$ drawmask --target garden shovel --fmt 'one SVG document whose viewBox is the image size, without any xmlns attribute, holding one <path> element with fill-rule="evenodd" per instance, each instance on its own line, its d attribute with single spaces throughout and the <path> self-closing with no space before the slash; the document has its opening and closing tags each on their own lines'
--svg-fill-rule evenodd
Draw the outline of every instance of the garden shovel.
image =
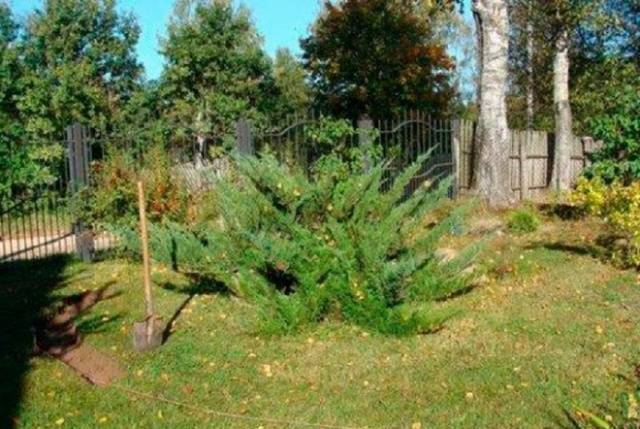
<svg viewBox="0 0 640 429">
<path fill-rule="evenodd" d="M 150 261 L 148 239 L 148 232 L 146 218 L 146 208 L 143 183 L 139 180 L 138 185 L 138 192 L 141 240 L 143 259 L 144 292 L 146 309 L 146 316 L 144 320 L 134 323 L 133 338 L 134 348 L 139 351 L 146 351 L 154 349 L 158 347 L 162 344 L 163 336 L 163 328 L 160 322 L 160 318 L 154 314 L 154 310 L 151 286 Z"/>
</svg>

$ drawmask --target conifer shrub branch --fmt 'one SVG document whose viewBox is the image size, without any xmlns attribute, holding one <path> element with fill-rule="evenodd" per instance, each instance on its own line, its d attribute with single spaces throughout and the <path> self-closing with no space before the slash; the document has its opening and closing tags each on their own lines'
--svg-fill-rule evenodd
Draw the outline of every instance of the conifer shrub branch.
<svg viewBox="0 0 640 429">
<path fill-rule="evenodd" d="M 453 313 L 435 303 L 469 287 L 473 279 L 473 272 L 467 269 L 479 251 L 477 246 L 470 246 L 451 261 L 438 260 L 434 252 L 440 239 L 458 224 L 468 210 L 467 206 L 456 208 L 447 217 L 428 228 L 420 227 L 420 221 L 446 197 L 451 182 L 443 179 L 435 188 L 426 184 L 409 196 L 406 187 L 430 155 L 425 155 L 396 177 L 391 189 L 386 193 L 381 191 L 383 174 L 388 165 L 383 161 L 365 172 L 355 156 L 327 154 L 314 165 L 309 176 L 288 168 L 267 153 L 259 157 L 234 157 L 240 179 L 223 179 L 213 191 L 218 214 L 196 225 L 165 224 L 152 226 L 151 243 L 154 258 L 179 270 L 213 278 L 237 295 L 254 305 L 261 319 L 260 328 L 269 333 L 289 333 L 332 316 L 381 333 L 403 335 L 429 332 L 439 328 Z M 135 249 L 135 237 L 126 242 Z"/>
</svg>

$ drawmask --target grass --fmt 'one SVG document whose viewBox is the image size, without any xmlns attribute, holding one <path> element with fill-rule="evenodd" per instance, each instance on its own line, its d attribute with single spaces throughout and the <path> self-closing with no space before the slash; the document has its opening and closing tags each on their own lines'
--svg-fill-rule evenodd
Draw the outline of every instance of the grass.
<svg viewBox="0 0 640 429">
<path fill-rule="evenodd" d="M 133 352 L 131 346 L 131 326 L 144 312 L 139 266 L 118 260 L 85 265 L 73 261 L 55 265 L 55 276 L 39 276 L 39 283 L 58 285 L 42 291 L 49 298 L 111 283 L 120 296 L 102 303 L 80 321 L 88 343 L 121 361 L 129 374 L 118 386 L 184 402 L 194 407 L 256 417 L 354 427 L 383 428 L 446 428 L 509 428 L 574 427 L 566 414 L 577 405 L 590 410 L 602 410 L 629 387 L 620 375 L 628 375 L 639 358 L 637 339 L 640 333 L 640 289 L 634 272 L 619 270 L 591 256 L 586 244 L 597 234 L 598 226 L 581 221 L 547 220 L 537 233 L 524 236 L 501 235 L 493 238 L 486 253 L 488 281 L 470 293 L 448 303 L 461 310 L 461 315 L 436 334 L 406 338 L 384 337 L 333 321 L 293 336 L 266 338 L 254 335 L 252 310 L 244 302 L 206 285 L 194 288 L 185 278 L 158 268 L 154 271 L 158 312 L 167 320 L 189 299 L 176 321 L 173 333 L 162 348 L 147 355 Z M 23 393 L 18 409 L 6 411 L 16 417 L 20 428 L 72 427 L 157 428 L 223 427 L 228 428 L 300 428 L 304 425 L 251 421 L 215 416 L 127 394 L 117 386 L 101 389 L 89 386 L 63 364 L 43 358 L 32 359 L 27 365 L 24 353 L 11 357 L 4 356 L 0 370 L 24 375 L 12 385 L 0 388 L 1 404 L 12 394 Z M 33 265 L 12 266 L 3 279 L 2 290 L 18 290 L 23 281 L 34 279 Z M 451 247 L 474 238 L 470 236 L 452 238 Z M 12 295 L 0 296 L 5 304 Z"/>
</svg>

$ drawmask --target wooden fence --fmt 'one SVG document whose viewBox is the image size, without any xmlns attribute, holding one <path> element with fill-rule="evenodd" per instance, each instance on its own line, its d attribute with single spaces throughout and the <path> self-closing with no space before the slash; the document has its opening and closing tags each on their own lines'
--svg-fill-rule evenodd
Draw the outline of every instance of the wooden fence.
<svg viewBox="0 0 640 429">
<path fill-rule="evenodd" d="M 524 131 L 518 130 L 510 130 L 509 135 L 510 165 L 510 184 L 515 197 L 521 200 L 534 199 L 542 195 L 550 187 L 554 153 L 554 134 L 531 130 Z M 463 192 L 471 189 L 473 177 L 474 159 L 475 124 L 470 121 L 455 121 L 455 138 L 458 149 L 456 154 L 457 162 L 456 180 L 458 190 Z M 573 141 L 571 160 L 571 175 L 575 178 L 590 164 L 589 155 L 599 149 L 603 145 L 589 137 L 575 137 Z"/>
</svg>

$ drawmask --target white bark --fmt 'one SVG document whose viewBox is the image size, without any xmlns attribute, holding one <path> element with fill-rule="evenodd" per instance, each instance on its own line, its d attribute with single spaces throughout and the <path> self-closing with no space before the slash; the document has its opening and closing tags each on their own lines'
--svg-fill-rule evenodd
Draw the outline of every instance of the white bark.
<svg viewBox="0 0 640 429">
<path fill-rule="evenodd" d="M 554 93 L 555 115 L 555 140 L 554 163 L 552 178 L 553 178 L 553 187 L 558 190 L 568 190 L 571 186 L 571 153 L 573 137 L 572 128 L 572 113 L 570 104 L 569 83 L 569 38 L 566 30 L 561 32 L 556 41 L 554 64 Z"/>
<path fill-rule="evenodd" d="M 509 147 L 506 105 L 508 62 L 509 23 L 506 0 L 473 0 L 473 8 L 478 37 L 480 78 L 479 101 L 480 113 L 475 145 L 476 149 L 475 188 L 480 197 L 493 207 L 508 205 L 514 201 L 515 195 L 511 190 L 509 166 Z"/>
<path fill-rule="evenodd" d="M 531 19 L 533 5 L 531 1 L 529 4 L 529 13 L 527 19 L 527 85 L 526 104 L 527 108 L 526 113 L 527 125 L 527 129 L 533 129 L 534 109 L 534 78 L 533 63 L 534 57 L 533 30 L 533 25 Z"/>
<path fill-rule="evenodd" d="M 196 169 L 202 169 L 204 165 L 204 161 L 206 146 L 206 138 L 203 132 L 204 122 L 204 116 L 202 112 L 198 112 L 196 120 L 196 137 L 194 158 L 194 162 Z"/>
</svg>

